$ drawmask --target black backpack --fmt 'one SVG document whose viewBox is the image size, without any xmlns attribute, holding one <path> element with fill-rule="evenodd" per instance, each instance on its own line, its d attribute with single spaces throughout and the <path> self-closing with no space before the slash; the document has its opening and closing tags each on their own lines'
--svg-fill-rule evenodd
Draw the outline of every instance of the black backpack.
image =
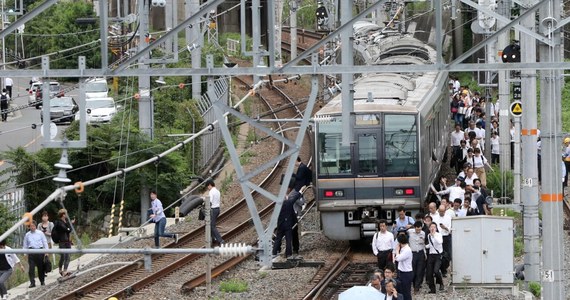
<svg viewBox="0 0 570 300">
<path fill-rule="evenodd" d="M 59 224 L 60 220 L 56 220 L 54 223 L 54 227 L 52 230 L 51 235 L 51 239 L 52 239 L 54 243 L 60 243 L 61 237 L 62 239 L 61 235 L 62 233 L 58 231 L 59 229 L 57 228 L 61 225 Z"/>
<path fill-rule="evenodd" d="M 7 94 L 2 93 L 0 96 L 0 101 L 1 101 L 3 102 L 8 100 Z"/>
</svg>

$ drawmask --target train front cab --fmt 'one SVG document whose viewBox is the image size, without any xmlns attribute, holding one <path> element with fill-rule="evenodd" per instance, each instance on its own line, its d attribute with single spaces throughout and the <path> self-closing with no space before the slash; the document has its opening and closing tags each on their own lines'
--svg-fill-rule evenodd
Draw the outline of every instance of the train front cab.
<svg viewBox="0 0 570 300">
<path fill-rule="evenodd" d="M 419 154 L 418 141 L 417 114 L 386 113 L 356 114 L 353 136 L 354 140 L 349 147 L 341 145 L 342 125 L 339 116 L 329 122 L 317 124 L 316 148 L 317 204 L 320 212 L 322 229 L 325 235 L 334 240 L 357 240 L 371 237 L 376 230 L 377 219 L 386 219 L 390 222 L 397 217 L 396 207 L 403 205 L 408 210 L 418 210 L 420 205 Z"/>
</svg>

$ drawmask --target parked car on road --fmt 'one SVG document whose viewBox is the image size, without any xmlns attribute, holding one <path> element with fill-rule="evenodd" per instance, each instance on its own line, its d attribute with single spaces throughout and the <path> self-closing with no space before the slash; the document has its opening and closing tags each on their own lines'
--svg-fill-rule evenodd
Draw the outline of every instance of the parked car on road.
<svg viewBox="0 0 570 300">
<path fill-rule="evenodd" d="M 85 103 L 87 115 L 87 124 L 100 123 L 107 123 L 111 121 L 113 117 L 117 112 L 117 110 L 114 99 L 109 97 L 104 98 L 98 98 L 86 99 Z M 79 119 L 79 113 L 77 113 L 76 119 Z"/>
<path fill-rule="evenodd" d="M 64 92 L 61 85 L 57 82 L 53 81 L 55 82 L 50 82 L 49 90 L 49 94 L 50 98 L 55 97 L 60 97 L 64 96 Z M 43 83 L 40 83 L 35 89 L 35 99 L 30 103 L 42 101 L 43 97 Z M 35 107 L 38 109 L 43 105 L 41 103 L 36 103 Z"/>
<path fill-rule="evenodd" d="M 87 80 L 85 83 L 85 99 L 98 98 L 104 98 L 108 97 L 108 93 L 109 89 L 108 87 L 107 80 L 104 78 L 94 78 Z"/>
<path fill-rule="evenodd" d="M 50 100 L 50 117 L 51 121 L 57 124 L 71 122 L 75 120 L 75 116 L 79 109 L 77 104 L 73 97 L 56 97 L 51 99 Z M 43 113 L 40 113 L 40 116 L 43 124 Z"/>
</svg>

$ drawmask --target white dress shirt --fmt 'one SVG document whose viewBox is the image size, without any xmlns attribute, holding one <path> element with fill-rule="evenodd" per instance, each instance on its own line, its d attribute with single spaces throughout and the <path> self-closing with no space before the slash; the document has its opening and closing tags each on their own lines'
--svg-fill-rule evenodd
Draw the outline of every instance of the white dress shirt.
<svg viewBox="0 0 570 300">
<path fill-rule="evenodd" d="M 44 234 L 44 233 L 37 229 L 33 232 L 29 230 L 25 235 L 23 243 L 23 248 L 26 249 L 42 249 L 40 248 L 47 249 L 48 247 L 47 240 Z"/>
<path fill-rule="evenodd" d="M 450 187 L 449 187 L 445 190 L 437 192 L 438 195 L 442 195 L 449 194 L 449 197 L 450 201 L 454 201 L 454 200 L 460 198 L 463 202 L 464 198 L 465 190 L 458 186 L 452 186 Z"/>
<path fill-rule="evenodd" d="M 442 235 L 438 232 L 435 232 L 433 236 L 430 233 L 428 236 L 428 243 L 426 247 L 429 248 L 429 254 L 439 254 L 443 253 L 443 239 Z"/>
<path fill-rule="evenodd" d="M 446 212 L 443 217 L 438 214 L 440 213 L 438 213 L 432 216 L 433 222 L 437 224 L 439 233 L 443 236 L 448 236 L 451 232 L 451 218 Z M 443 224 L 447 229 L 443 229 L 439 224 Z"/>
<path fill-rule="evenodd" d="M 409 240 L 409 245 L 412 251 L 415 252 L 421 251 L 425 249 L 425 243 L 426 233 L 422 230 L 421 229 L 420 233 L 416 233 L 415 228 L 412 228 L 407 231 L 408 232 Z"/>
<path fill-rule="evenodd" d="M 219 191 L 216 187 L 212 187 L 209 192 L 209 194 L 211 206 L 212 210 L 214 208 L 218 208 L 220 207 L 221 199 L 221 195 Z"/>
<path fill-rule="evenodd" d="M 399 253 L 396 253 L 395 258 L 396 261 L 398 261 L 398 270 L 402 272 L 410 272 L 413 270 L 412 267 L 412 260 L 413 258 L 412 251 L 409 245 L 406 244 L 404 247 L 400 248 L 400 249 Z"/>
<path fill-rule="evenodd" d="M 465 133 L 462 131 L 461 130 L 458 132 L 454 130 L 454 131 L 451 132 L 451 146 L 460 146 L 460 141 L 465 139 Z"/>
<path fill-rule="evenodd" d="M 387 231 L 383 233 L 379 231 L 373 236 L 372 247 L 374 255 L 377 255 L 379 251 L 383 251 L 392 250 L 392 244 L 394 240 L 394 236 L 391 232 Z"/>
</svg>

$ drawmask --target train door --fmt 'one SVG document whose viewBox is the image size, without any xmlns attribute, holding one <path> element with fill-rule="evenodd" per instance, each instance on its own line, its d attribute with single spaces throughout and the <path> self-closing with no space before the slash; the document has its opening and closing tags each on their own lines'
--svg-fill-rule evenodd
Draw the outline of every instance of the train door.
<svg viewBox="0 0 570 300">
<path fill-rule="evenodd" d="M 371 204 L 380 205 L 383 203 L 382 188 L 383 184 L 380 175 L 379 163 L 381 155 L 381 144 L 380 140 L 382 136 L 380 128 L 368 128 L 364 129 L 355 129 L 355 143 L 352 148 L 353 150 L 352 163 L 354 171 L 354 196 L 355 205 L 358 201 L 361 203 L 365 202 Z"/>
</svg>

